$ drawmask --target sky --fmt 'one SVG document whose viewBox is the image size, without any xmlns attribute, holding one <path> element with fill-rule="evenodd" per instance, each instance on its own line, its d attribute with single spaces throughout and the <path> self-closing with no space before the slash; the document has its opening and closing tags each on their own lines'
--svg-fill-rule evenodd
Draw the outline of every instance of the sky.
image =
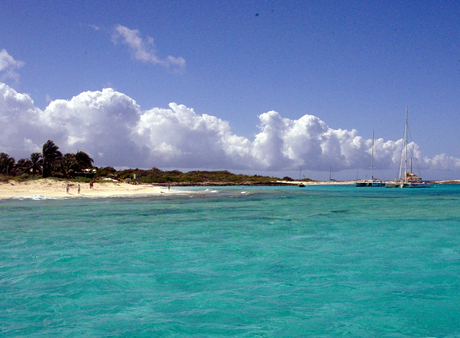
<svg viewBox="0 0 460 338">
<path fill-rule="evenodd" d="M 47 140 L 52 139 L 63 153 L 87 152 L 98 166 L 192 170 L 228 170 L 232 172 L 298 178 L 303 176 L 318 180 L 370 178 L 373 152 L 373 174 L 384 179 L 394 179 L 398 173 L 403 142 L 406 107 L 409 113 L 410 147 L 414 162 L 424 179 L 460 179 L 460 152 L 458 127 L 460 123 L 460 8 L 457 1 L 247 1 L 117 1 L 50 1 L 0 0 L 0 150 L 19 160 L 39 151 Z"/>
</svg>

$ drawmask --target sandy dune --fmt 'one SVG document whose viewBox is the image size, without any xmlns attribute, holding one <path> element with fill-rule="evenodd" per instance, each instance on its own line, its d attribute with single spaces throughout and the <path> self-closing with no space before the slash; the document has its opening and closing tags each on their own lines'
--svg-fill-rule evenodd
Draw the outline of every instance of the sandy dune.
<svg viewBox="0 0 460 338">
<path fill-rule="evenodd" d="M 153 195 L 179 193 L 184 193 L 184 191 L 180 191 L 173 188 L 169 191 L 167 187 L 161 187 L 150 185 L 134 185 L 126 183 L 114 182 L 94 183 L 92 190 L 88 183 L 80 183 L 80 193 L 78 193 L 78 183 L 68 181 L 58 181 L 50 179 L 33 180 L 20 182 L 14 181 L 4 182 L 0 182 L 0 199 L 19 197 L 26 197 L 39 196 L 55 198 L 70 197 L 107 197 L 144 195 Z M 69 190 L 67 193 L 67 183 L 69 186 Z"/>
</svg>

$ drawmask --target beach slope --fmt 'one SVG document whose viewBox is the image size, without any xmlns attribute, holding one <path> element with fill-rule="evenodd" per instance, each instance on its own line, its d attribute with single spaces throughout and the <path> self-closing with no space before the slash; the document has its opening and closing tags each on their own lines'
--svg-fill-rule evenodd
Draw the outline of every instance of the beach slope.
<svg viewBox="0 0 460 338">
<path fill-rule="evenodd" d="M 160 187 L 146 184 L 138 185 L 134 185 L 126 183 L 116 182 L 109 182 L 95 183 L 91 189 L 89 183 L 80 183 L 62 180 L 44 179 L 20 181 L 10 181 L 0 182 L 0 199 L 32 197 L 60 198 L 83 197 L 112 197 L 157 195 L 165 193 L 182 193 L 183 191 L 170 190 L 165 187 Z M 78 183 L 80 186 L 80 191 L 78 191 Z"/>
</svg>

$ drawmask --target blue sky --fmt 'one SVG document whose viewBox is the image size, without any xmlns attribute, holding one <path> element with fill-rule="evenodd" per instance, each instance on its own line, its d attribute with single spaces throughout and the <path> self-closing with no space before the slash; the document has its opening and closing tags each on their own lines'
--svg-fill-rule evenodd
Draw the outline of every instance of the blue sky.
<svg viewBox="0 0 460 338">
<path fill-rule="evenodd" d="M 296 178 L 301 165 L 307 176 L 317 179 L 328 177 L 331 165 L 335 172 L 333 176 L 343 179 L 369 176 L 372 131 L 376 136 L 375 161 L 385 179 L 392 179 L 396 175 L 406 106 L 409 110 L 410 128 L 424 178 L 460 178 L 460 149 L 458 145 L 460 70 L 460 8 L 457 1 L 372 1 L 202 1 L 195 3 L 188 1 L 67 1 L 2 1 L 0 16 L 0 82 L 4 84 L 0 115 L 9 125 L 0 141 L 0 150 L 18 158 L 25 157 L 51 137 L 65 153 L 84 149 L 95 159 L 96 165 L 173 168 L 224 169 L 254 173 L 290 174 Z M 13 113 L 35 123 L 28 128 L 11 128 Z M 10 102 L 23 101 L 22 94 L 32 101 L 21 108 Z M 85 134 L 85 129 L 99 136 L 94 139 Z M 116 144 L 121 149 L 110 149 L 109 141 Z M 17 130 L 18 136 L 6 137 L 13 130 Z"/>
</svg>

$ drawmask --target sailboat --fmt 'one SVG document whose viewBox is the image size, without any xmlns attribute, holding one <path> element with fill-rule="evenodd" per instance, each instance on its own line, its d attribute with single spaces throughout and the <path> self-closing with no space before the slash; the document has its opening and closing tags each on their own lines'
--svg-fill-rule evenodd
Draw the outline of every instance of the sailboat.
<svg viewBox="0 0 460 338">
<path fill-rule="evenodd" d="M 399 178 L 394 181 L 386 183 L 385 188 L 423 188 L 432 187 L 429 183 L 422 181 L 421 177 L 420 177 L 412 172 L 412 158 L 410 161 L 410 170 L 408 170 L 408 147 L 407 143 L 408 135 L 408 110 L 406 106 L 405 130 L 404 137 L 404 146 L 402 150 L 401 160 L 399 174 Z M 403 168 L 404 166 L 404 174 L 402 174 Z"/>
<path fill-rule="evenodd" d="M 302 178 L 302 170 L 300 165 L 299 176 L 299 182 Z M 298 184 L 298 187 L 305 187 L 305 184 L 301 182 Z"/>
<path fill-rule="evenodd" d="M 369 180 L 358 180 L 356 183 L 356 187 L 383 187 L 385 186 L 385 182 L 377 178 L 374 178 L 373 173 L 373 164 L 374 144 L 374 131 L 373 134 L 372 144 L 371 153 L 371 179 Z"/>
</svg>

